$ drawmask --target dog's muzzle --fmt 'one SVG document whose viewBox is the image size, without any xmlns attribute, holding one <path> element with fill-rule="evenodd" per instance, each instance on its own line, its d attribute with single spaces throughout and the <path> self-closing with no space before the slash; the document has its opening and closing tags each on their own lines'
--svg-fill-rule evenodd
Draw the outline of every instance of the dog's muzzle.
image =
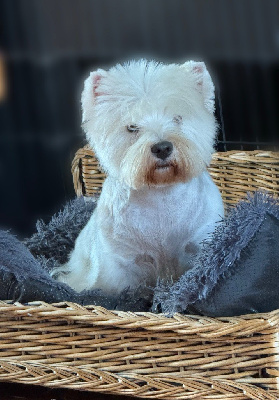
<svg viewBox="0 0 279 400">
<path fill-rule="evenodd" d="M 164 141 L 157 143 L 151 147 L 151 151 L 154 156 L 162 160 L 164 160 L 172 153 L 173 149 L 173 145 L 171 142 L 167 141 Z"/>
</svg>

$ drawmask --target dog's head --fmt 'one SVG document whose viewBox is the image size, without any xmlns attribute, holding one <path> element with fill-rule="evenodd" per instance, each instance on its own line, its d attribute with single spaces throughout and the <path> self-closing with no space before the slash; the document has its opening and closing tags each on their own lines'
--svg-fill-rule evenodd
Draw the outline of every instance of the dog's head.
<svg viewBox="0 0 279 400">
<path fill-rule="evenodd" d="M 214 116 L 214 86 L 204 63 L 190 61 L 180 65 L 173 64 L 167 65 L 142 60 L 116 66 L 107 71 L 99 70 L 91 73 L 85 83 L 84 90 L 82 96 L 83 126 L 89 143 L 94 150 L 102 166 L 107 174 L 123 181 L 130 187 L 137 189 L 146 185 L 164 185 L 187 181 L 198 175 L 205 170 L 211 159 L 216 131 L 216 124 Z"/>
</svg>

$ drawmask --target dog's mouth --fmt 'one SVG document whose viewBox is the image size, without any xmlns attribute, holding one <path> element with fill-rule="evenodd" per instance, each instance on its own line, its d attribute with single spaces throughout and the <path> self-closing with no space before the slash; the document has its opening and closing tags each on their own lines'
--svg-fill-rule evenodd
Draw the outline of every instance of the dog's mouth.
<svg viewBox="0 0 279 400">
<path fill-rule="evenodd" d="M 179 165 L 176 160 L 171 160 L 169 161 L 164 160 L 158 161 L 146 172 L 145 178 L 145 182 L 150 185 L 163 185 L 172 184 L 178 182 L 184 182 L 185 180 L 183 165 Z"/>
<path fill-rule="evenodd" d="M 155 167 L 155 170 L 163 170 L 161 171 L 165 170 L 170 169 L 168 168 L 173 167 L 173 164 L 169 162 L 166 162 L 162 163 L 157 163 Z"/>
</svg>

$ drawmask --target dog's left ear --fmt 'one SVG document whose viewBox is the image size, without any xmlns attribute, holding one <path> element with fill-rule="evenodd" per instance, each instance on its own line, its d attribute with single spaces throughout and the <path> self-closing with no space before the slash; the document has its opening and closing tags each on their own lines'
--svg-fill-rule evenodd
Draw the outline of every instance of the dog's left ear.
<svg viewBox="0 0 279 400">
<path fill-rule="evenodd" d="M 203 96 L 204 104 L 208 111 L 213 113 L 215 109 L 215 102 L 214 85 L 210 75 L 206 67 L 204 62 L 187 61 L 189 62 L 184 63 L 182 67 L 186 67 L 188 71 L 194 75 L 196 84 L 196 88 L 201 95 Z"/>
</svg>

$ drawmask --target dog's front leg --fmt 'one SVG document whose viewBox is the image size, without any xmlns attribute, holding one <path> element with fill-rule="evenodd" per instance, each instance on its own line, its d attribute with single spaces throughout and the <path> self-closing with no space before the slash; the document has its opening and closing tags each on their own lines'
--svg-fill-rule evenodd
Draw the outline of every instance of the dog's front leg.
<svg viewBox="0 0 279 400">
<path fill-rule="evenodd" d="M 98 276 L 98 270 L 97 266 L 92 267 L 91 254 L 95 239 L 95 215 L 93 214 L 87 224 L 81 232 L 76 240 L 74 249 L 71 254 L 68 262 L 60 267 L 56 268 L 51 272 L 51 276 L 59 281 L 67 284 L 79 293 L 84 289 L 88 289 L 94 286 L 94 281 L 96 281 Z M 90 273 L 90 279 L 87 278 Z"/>
</svg>

